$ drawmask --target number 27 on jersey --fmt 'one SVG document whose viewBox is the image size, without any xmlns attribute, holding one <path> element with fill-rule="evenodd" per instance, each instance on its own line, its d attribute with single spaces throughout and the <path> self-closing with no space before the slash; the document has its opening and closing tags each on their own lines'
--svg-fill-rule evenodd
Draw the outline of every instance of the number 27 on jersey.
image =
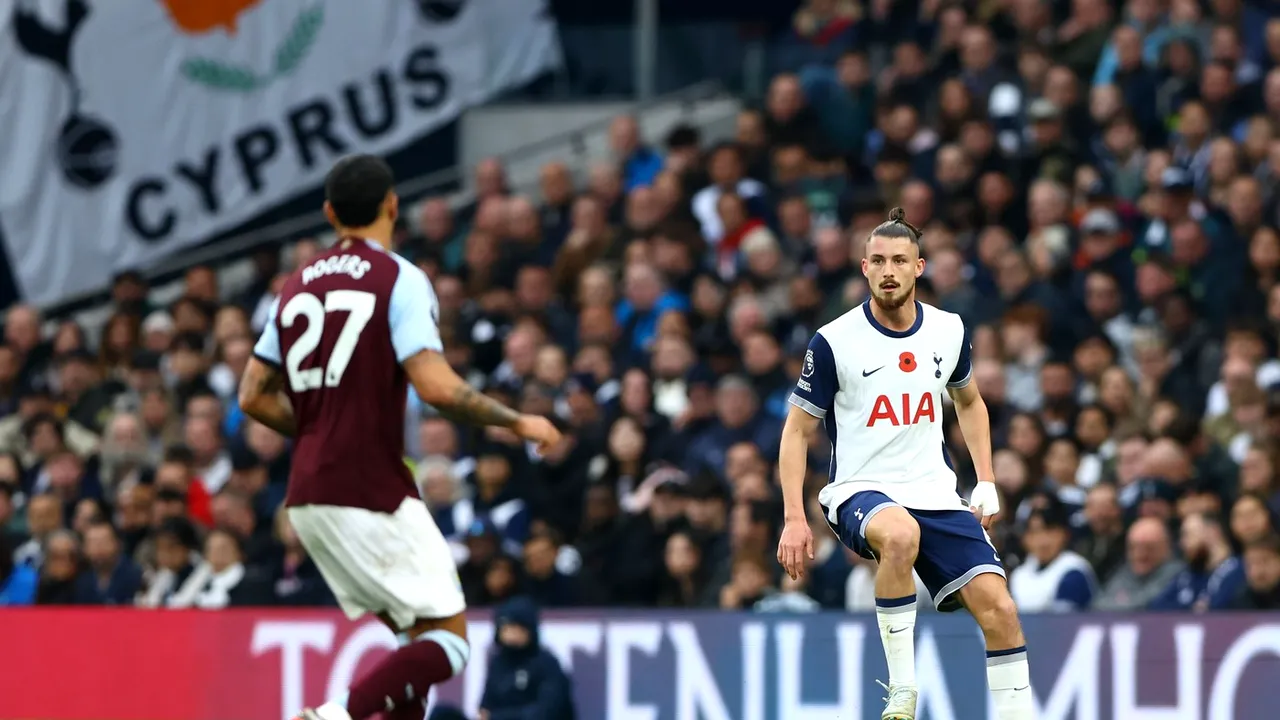
<svg viewBox="0 0 1280 720">
<path fill-rule="evenodd" d="M 302 317 L 306 322 L 306 328 L 288 350 L 285 360 L 286 371 L 292 391 L 296 393 L 339 385 L 363 332 L 374 313 L 377 297 L 371 292 L 343 289 L 326 292 L 323 300 L 311 293 L 297 293 L 281 308 L 280 321 L 282 328 L 292 328 Z M 317 358 L 314 367 L 303 367 L 320 347 L 328 314 L 336 312 L 347 312 L 347 317 L 327 359 Z"/>
</svg>

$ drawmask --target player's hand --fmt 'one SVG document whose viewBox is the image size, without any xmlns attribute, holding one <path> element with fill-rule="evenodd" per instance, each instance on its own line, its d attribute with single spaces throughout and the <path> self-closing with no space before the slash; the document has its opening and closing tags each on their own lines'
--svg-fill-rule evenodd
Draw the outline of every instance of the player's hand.
<svg viewBox="0 0 1280 720">
<path fill-rule="evenodd" d="M 797 579 L 804 576 L 805 561 L 814 557 L 812 532 L 806 522 L 793 520 L 786 522 L 780 539 L 777 554 L 777 559 L 792 580 Z"/>
<path fill-rule="evenodd" d="M 526 414 L 521 416 L 511 428 L 520 438 L 535 444 L 537 452 L 541 455 L 545 455 L 561 441 L 561 434 L 549 420 L 540 416 Z"/>
<path fill-rule="evenodd" d="M 979 481 L 973 490 L 969 503 L 970 509 L 979 520 L 984 528 L 990 528 L 995 516 L 1000 511 L 999 500 L 999 494 L 994 482 Z"/>
</svg>

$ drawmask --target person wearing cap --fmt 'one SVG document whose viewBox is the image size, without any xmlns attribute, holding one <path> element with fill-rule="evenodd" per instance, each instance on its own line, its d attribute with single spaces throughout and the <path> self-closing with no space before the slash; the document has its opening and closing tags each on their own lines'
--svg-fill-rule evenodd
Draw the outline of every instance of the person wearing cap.
<svg viewBox="0 0 1280 720">
<path fill-rule="evenodd" d="M 512 557 L 503 551 L 498 529 L 488 517 L 480 516 L 474 518 L 462 533 L 462 546 L 458 564 L 458 572 L 464 595 L 469 606 L 482 606 L 491 602 L 485 582 L 488 571 L 494 560 L 499 557 Z"/>
<path fill-rule="evenodd" d="M 173 319 L 168 312 L 161 310 L 156 310 L 147 315 L 142 324 L 141 328 L 143 349 L 156 353 L 163 353 L 168 350 L 174 338 L 175 324 Z"/>
<path fill-rule="evenodd" d="M 1050 179 L 1069 186 L 1074 177 L 1075 168 L 1080 162 L 1079 154 L 1072 145 L 1065 132 L 1062 111 L 1053 101 L 1043 97 L 1032 100 L 1027 110 L 1027 118 L 1031 131 L 1031 143 L 1026 149 L 1022 162 L 1021 177 L 1027 184 L 1036 179 Z"/>
<path fill-rule="evenodd" d="M 1170 165 L 1161 172 L 1159 180 L 1161 191 L 1162 207 L 1158 215 L 1150 220 L 1139 236 L 1138 251 L 1172 253 L 1174 228 L 1185 219 L 1200 222 L 1207 236 L 1216 241 L 1225 238 L 1224 229 L 1205 205 L 1195 196 L 1195 178 L 1191 170 L 1178 165 Z M 1142 260 L 1142 255 L 1134 259 Z"/>
<path fill-rule="evenodd" d="M 1059 504 L 1051 502 L 1048 507 L 1033 511 L 1027 520 L 1022 540 L 1027 553 L 1027 559 L 1011 573 L 1009 584 L 1012 597 L 1021 612 L 1069 612 L 1087 610 L 1096 591 L 1097 581 L 1092 568 L 1087 560 L 1068 548 L 1071 536 L 1066 509 Z"/>
<path fill-rule="evenodd" d="M 1084 300 L 1084 277 L 1089 270 L 1100 270 L 1110 273 L 1118 280 L 1126 297 L 1132 297 L 1135 271 L 1129 246 L 1129 240 L 1118 215 L 1111 209 L 1098 208 L 1089 211 L 1080 221 L 1078 249 L 1074 259 L 1073 291 L 1079 299 Z"/>
</svg>

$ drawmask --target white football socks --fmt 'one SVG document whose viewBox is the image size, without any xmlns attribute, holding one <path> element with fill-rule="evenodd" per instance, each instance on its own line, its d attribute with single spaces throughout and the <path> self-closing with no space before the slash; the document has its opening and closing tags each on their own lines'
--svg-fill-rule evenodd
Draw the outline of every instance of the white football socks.
<svg viewBox="0 0 1280 720">
<path fill-rule="evenodd" d="M 916 676 L 914 652 L 914 632 L 917 610 L 915 594 L 900 598 L 876 598 L 876 615 L 889 672 L 890 685 L 902 685 L 915 686 Z"/>
<path fill-rule="evenodd" d="M 1030 684 L 1026 646 L 1021 646 L 1014 649 L 987 651 L 987 673 L 988 683 L 994 703 L 998 720 L 1034 720 L 1034 700 Z"/>
</svg>

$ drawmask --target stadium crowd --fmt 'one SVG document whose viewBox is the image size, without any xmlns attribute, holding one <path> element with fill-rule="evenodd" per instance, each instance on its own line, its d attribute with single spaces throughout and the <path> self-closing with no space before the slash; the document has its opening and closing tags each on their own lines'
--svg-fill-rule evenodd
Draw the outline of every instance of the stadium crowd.
<svg viewBox="0 0 1280 720">
<path fill-rule="evenodd" d="M 775 54 L 780 66 L 761 105 L 740 112 L 733 141 L 708 144 L 692 126 L 645 139 L 633 117 L 617 117 L 609 131 L 613 155 L 578 178 L 565 163 L 544 166 L 535 196 L 513 195 L 497 159 L 475 167 L 476 200 L 461 210 L 431 198 L 404 219 L 399 249 L 434 279 L 448 360 L 478 386 L 524 411 L 557 417 L 567 440 L 547 457 L 534 457 L 506 431 L 460 428 L 409 397 L 406 451 L 431 512 L 453 547 L 468 603 L 481 608 L 524 594 L 546 607 L 596 605 L 785 610 L 873 608 L 872 565 L 841 548 L 811 499 L 816 555 L 801 581 L 786 580 L 772 557 L 781 520 L 775 466 L 779 434 L 806 344 L 816 328 L 867 299 L 859 266 L 864 237 L 896 205 L 924 232 L 920 299 L 961 315 L 973 332 L 974 375 L 990 409 L 1003 517 L 992 534 L 1022 610 L 1280 608 L 1280 357 L 1280 4 L 1237 0 L 907 1 L 808 0 Z M 289 468 L 289 442 L 238 411 L 236 384 L 284 274 L 322 253 L 321 242 L 306 240 L 257 255 L 255 285 L 237 298 L 221 293 L 212 267 L 191 268 L 181 300 L 152 308 L 143 276 L 125 272 L 113 286 L 114 313 L 94 348 L 74 322 L 47 323 L 29 306 L 7 310 L 0 359 L 0 604 L 111 604 L 161 608 L 334 603 L 279 508 Z M 964 493 L 977 480 L 953 417 L 947 416 L 948 447 Z M 826 480 L 829 449 L 820 437 L 810 453 L 811 497 Z"/>
</svg>

